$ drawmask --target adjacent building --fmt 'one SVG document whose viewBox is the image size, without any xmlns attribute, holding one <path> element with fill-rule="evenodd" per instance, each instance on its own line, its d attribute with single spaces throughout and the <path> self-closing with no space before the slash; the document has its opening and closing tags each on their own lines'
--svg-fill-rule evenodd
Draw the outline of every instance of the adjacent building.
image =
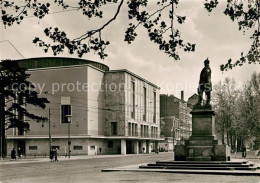
<svg viewBox="0 0 260 183">
<path fill-rule="evenodd" d="M 10 153 L 11 149 L 20 147 L 25 155 L 45 156 L 49 154 L 49 147 L 59 149 L 60 155 L 68 155 L 69 150 L 71 155 L 77 155 L 82 154 L 86 155 L 105 154 L 149 153 L 153 150 L 158 148 L 158 141 L 161 140 L 160 135 L 160 107 L 159 103 L 160 91 L 159 87 L 137 75 L 127 70 L 109 70 L 108 66 L 94 61 L 71 58 L 46 57 L 44 58 L 35 58 L 19 60 L 20 65 L 28 69 L 28 73 L 31 75 L 29 80 L 35 84 L 37 90 L 41 96 L 47 97 L 50 102 L 45 110 L 29 106 L 25 106 L 30 112 L 42 116 L 49 117 L 48 123 L 38 123 L 30 120 L 30 131 L 27 133 L 17 129 L 11 129 L 7 130 L 8 153 Z"/>
<path fill-rule="evenodd" d="M 191 135 L 192 131 L 192 120 L 191 115 L 190 113 L 192 109 L 186 101 L 184 101 L 184 95 L 182 90 L 181 99 L 178 98 L 173 95 L 169 95 L 163 94 L 160 95 L 160 113 L 161 121 L 165 122 L 165 126 L 166 127 L 162 128 L 162 134 L 166 137 L 172 137 L 174 141 L 174 145 L 184 143 L 184 140 L 188 139 Z"/>
</svg>

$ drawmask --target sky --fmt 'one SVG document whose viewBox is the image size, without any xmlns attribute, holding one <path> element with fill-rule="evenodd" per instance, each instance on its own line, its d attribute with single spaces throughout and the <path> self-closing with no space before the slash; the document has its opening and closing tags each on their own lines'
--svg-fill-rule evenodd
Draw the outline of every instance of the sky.
<svg viewBox="0 0 260 183">
<path fill-rule="evenodd" d="M 135 41 L 131 44 L 124 42 L 124 33 L 129 23 L 126 3 L 122 8 L 116 20 L 110 24 L 102 33 L 104 39 L 111 41 L 106 50 L 108 57 L 102 60 L 96 55 L 92 53 L 83 56 L 82 58 L 103 63 L 109 66 L 111 70 L 120 69 L 126 69 L 161 87 L 161 94 L 172 94 L 180 98 L 181 90 L 184 90 L 184 99 L 186 100 L 197 91 L 198 82 L 200 73 L 204 65 L 203 63 L 206 58 L 209 58 L 212 71 L 212 82 L 215 84 L 227 77 L 234 78 L 238 86 L 242 86 L 245 81 L 249 80 L 254 71 L 260 72 L 260 65 L 251 64 L 253 65 L 246 64 L 242 67 L 237 67 L 231 70 L 222 72 L 220 70 L 220 65 L 226 63 L 229 58 L 235 59 L 239 59 L 241 52 L 246 53 L 250 48 L 251 42 L 250 37 L 253 32 L 249 30 L 244 33 L 238 30 L 238 25 L 223 14 L 225 7 L 224 1 L 220 1 L 219 5 L 212 13 L 208 13 L 204 8 L 204 0 L 186 0 L 180 2 L 176 10 L 177 15 L 186 16 L 186 22 L 178 27 L 185 42 L 196 43 L 196 51 L 190 53 L 179 51 L 180 60 L 176 61 L 158 49 L 158 46 L 150 41 L 146 30 L 140 26 L 137 30 L 138 36 Z M 72 38 L 78 37 L 89 30 L 99 27 L 114 15 L 116 6 L 112 5 L 107 5 L 104 9 L 104 19 L 95 18 L 90 20 L 79 11 L 69 11 L 51 14 L 47 15 L 44 19 L 40 20 L 36 18 L 25 18 L 23 22 L 19 25 L 15 25 L 5 28 L 2 24 L 0 27 L 0 59 L 15 59 L 39 57 L 53 56 L 52 52 L 44 53 L 42 49 L 34 45 L 32 41 L 35 37 L 39 37 L 46 41 L 50 41 L 43 33 L 44 29 L 51 26 L 58 27 L 66 32 Z M 153 0 L 149 1 L 149 10 L 152 12 L 157 1 Z M 61 57 L 70 57 L 77 58 L 77 55 L 71 55 L 65 52 L 56 56 Z M 63 10 L 53 6 L 49 12 L 55 12 Z"/>
</svg>

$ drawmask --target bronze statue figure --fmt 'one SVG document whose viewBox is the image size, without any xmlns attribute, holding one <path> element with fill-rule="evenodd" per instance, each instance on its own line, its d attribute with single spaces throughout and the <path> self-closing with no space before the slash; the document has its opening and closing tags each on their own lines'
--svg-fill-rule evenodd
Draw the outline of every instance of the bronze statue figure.
<svg viewBox="0 0 260 183">
<path fill-rule="evenodd" d="M 210 105 L 211 95 L 212 88 L 211 77 L 211 68 L 209 66 L 210 60 L 209 62 L 208 57 L 204 62 L 204 67 L 201 72 L 200 77 L 199 85 L 198 89 L 198 93 L 199 97 L 197 105 L 202 105 L 203 93 L 204 91 L 206 95 L 206 105 Z"/>
</svg>

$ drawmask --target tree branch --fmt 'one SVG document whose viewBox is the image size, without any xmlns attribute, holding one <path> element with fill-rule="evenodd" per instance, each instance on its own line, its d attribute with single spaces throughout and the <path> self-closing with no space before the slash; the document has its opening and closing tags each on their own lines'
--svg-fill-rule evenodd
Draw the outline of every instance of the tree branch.
<svg viewBox="0 0 260 183">
<path fill-rule="evenodd" d="M 86 39 L 91 36 L 98 32 L 100 32 L 113 21 L 116 20 L 117 17 L 120 11 L 122 5 L 124 1 L 125 0 L 121 0 L 121 1 L 113 18 L 112 18 L 106 23 L 101 27 L 98 29 L 89 31 L 81 36 L 77 38 L 76 38 L 72 41 L 80 41 Z"/>
</svg>

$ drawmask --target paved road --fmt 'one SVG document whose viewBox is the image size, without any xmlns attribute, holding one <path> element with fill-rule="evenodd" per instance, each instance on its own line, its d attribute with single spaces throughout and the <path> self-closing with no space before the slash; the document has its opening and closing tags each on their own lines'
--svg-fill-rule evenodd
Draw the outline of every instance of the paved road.
<svg viewBox="0 0 260 183">
<path fill-rule="evenodd" d="M 218 182 L 232 182 L 234 183 L 239 182 L 260 183 L 260 178 L 255 176 L 232 176 L 210 175 L 182 174 L 158 173 L 118 172 L 101 172 L 102 169 L 143 163 L 154 162 L 158 160 L 167 160 L 172 159 L 173 155 L 172 153 L 163 153 L 161 154 L 146 154 L 140 155 L 112 156 L 97 156 L 98 158 L 93 157 L 88 159 L 60 160 L 62 161 L 56 162 L 40 161 L 21 163 L 0 163 L 0 183 L 32 183 L 59 182 L 65 183 L 80 182 L 103 182 L 108 183 L 127 182 L 125 183 L 132 182 L 148 183 L 154 182 L 158 183 L 165 182 L 211 182 L 209 183 Z"/>
</svg>

